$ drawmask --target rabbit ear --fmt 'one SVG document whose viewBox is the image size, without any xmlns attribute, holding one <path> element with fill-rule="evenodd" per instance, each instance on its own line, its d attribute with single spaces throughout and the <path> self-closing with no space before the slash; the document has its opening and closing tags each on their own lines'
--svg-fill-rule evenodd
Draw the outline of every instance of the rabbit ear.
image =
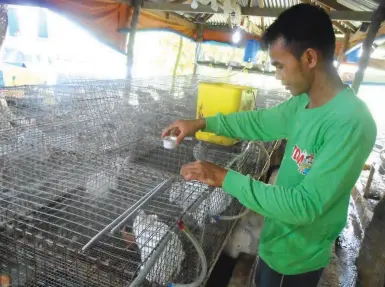
<svg viewBox="0 0 385 287">
<path fill-rule="evenodd" d="M 143 210 L 139 210 L 138 215 L 138 216 L 143 217 L 147 216 L 146 215 L 146 214 Z"/>
</svg>

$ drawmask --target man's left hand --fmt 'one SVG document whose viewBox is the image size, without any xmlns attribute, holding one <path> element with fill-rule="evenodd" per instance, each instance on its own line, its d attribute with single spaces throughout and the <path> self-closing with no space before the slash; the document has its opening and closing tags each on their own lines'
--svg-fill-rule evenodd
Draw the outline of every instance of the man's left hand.
<svg viewBox="0 0 385 287">
<path fill-rule="evenodd" d="M 188 181 L 192 180 L 196 180 L 202 183 L 207 184 L 214 187 L 222 187 L 225 178 L 227 174 L 228 170 L 212 163 L 207 162 L 203 161 L 197 161 L 192 163 L 186 164 L 182 167 L 180 172 L 184 179 Z"/>
</svg>

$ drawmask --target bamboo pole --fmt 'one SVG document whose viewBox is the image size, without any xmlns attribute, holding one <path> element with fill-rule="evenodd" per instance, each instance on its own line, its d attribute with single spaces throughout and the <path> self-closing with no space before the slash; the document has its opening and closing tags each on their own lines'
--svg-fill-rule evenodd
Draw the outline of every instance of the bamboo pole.
<svg viewBox="0 0 385 287">
<path fill-rule="evenodd" d="M 179 65 L 179 62 L 181 57 L 183 46 L 183 38 L 184 37 L 180 36 L 179 46 L 177 55 L 176 60 L 174 67 L 173 73 L 172 88 L 172 93 L 173 93 L 175 86 L 175 82 L 177 74 L 177 69 Z"/>
<path fill-rule="evenodd" d="M 203 40 L 203 32 L 204 26 L 201 24 L 200 23 L 197 27 L 197 36 L 196 41 L 195 58 L 193 74 L 193 77 L 195 77 L 197 73 L 198 67 L 199 55 L 201 47 L 201 44 Z"/>
<path fill-rule="evenodd" d="M 353 90 L 358 93 L 360 85 L 364 77 L 364 73 L 368 65 L 372 48 L 373 43 L 375 39 L 381 24 L 385 19 L 385 1 L 382 0 L 380 4 L 374 13 L 373 12 L 371 23 L 367 34 L 362 46 L 363 51 L 358 64 L 358 69 L 355 75 L 352 85 Z"/>
<path fill-rule="evenodd" d="M 375 169 L 374 165 L 372 164 L 370 168 L 370 171 L 368 179 L 366 185 L 364 189 L 364 195 L 363 195 L 365 199 L 369 198 L 370 193 L 370 189 L 373 179 L 374 174 L 376 170 Z"/>
<path fill-rule="evenodd" d="M 349 43 L 350 37 L 350 32 L 348 29 L 345 34 L 344 41 L 343 45 L 340 50 L 339 53 L 337 60 L 337 71 L 340 66 L 342 62 L 346 51 L 347 51 Z"/>
<path fill-rule="evenodd" d="M 127 48 L 127 71 L 126 78 L 131 80 L 132 76 L 132 71 L 134 63 L 134 47 L 136 34 L 136 30 L 140 12 L 141 8 L 141 0 L 135 0 L 134 3 L 134 9 L 132 17 L 128 43 Z"/>
<path fill-rule="evenodd" d="M 177 73 L 177 68 L 178 68 L 181 56 L 183 47 L 183 38 L 184 37 L 180 36 L 179 46 L 177 55 L 175 64 L 173 72 L 173 78 L 175 78 Z"/>
</svg>

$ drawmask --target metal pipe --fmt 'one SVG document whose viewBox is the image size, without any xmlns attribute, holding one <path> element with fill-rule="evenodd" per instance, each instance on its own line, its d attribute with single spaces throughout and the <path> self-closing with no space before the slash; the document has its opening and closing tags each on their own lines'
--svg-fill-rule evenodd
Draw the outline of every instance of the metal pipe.
<svg viewBox="0 0 385 287">
<path fill-rule="evenodd" d="M 208 266 L 206 257 L 202 248 L 199 243 L 195 238 L 189 231 L 184 228 L 181 228 L 181 231 L 185 234 L 196 250 L 200 259 L 201 266 L 201 270 L 200 274 L 197 279 L 193 282 L 186 284 L 172 283 L 168 284 L 168 287 L 196 287 L 200 286 L 203 282 L 207 274 L 207 270 Z"/>
<path fill-rule="evenodd" d="M 140 203 L 123 219 L 109 232 L 112 234 L 113 234 L 117 231 L 118 231 L 121 226 L 131 217 L 146 203 L 160 190 L 161 190 L 163 186 L 164 186 L 172 181 L 173 181 L 176 179 L 173 177 L 166 180 L 154 189 L 147 197 L 147 198 Z"/>
<path fill-rule="evenodd" d="M 148 193 L 144 196 L 137 202 L 133 205 L 131 206 L 124 212 L 113 221 L 104 228 L 98 233 L 88 242 L 83 246 L 82 251 L 83 252 L 85 251 L 95 242 L 118 222 L 122 220 L 122 218 L 126 216 L 128 214 L 139 205 L 140 206 L 141 206 L 146 202 L 156 193 L 167 183 L 171 180 L 174 180 L 174 178 L 169 178 L 158 185 Z"/>
<path fill-rule="evenodd" d="M 199 243 L 191 233 L 187 231 L 185 227 L 178 223 L 178 225 L 174 226 L 169 232 L 163 239 L 159 245 L 150 257 L 143 266 L 143 267 L 133 282 L 128 287 L 135 287 L 141 284 L 156 262 L 156 261 L 164 250 L 167 244 L 172 238 L 173 233 L 177 226 L 185 234 L 196 250 L 200 259 L 201 265 L 201 270 L 200 274 L 197 279 L 193 282 L 188 284 L 184 284 L 172 283 L 168 284 L 168 287 L 199 287 L 206 277 L 207 271 L 208 266 L 206 257 L 202 248 Z"/>
<path fill-rule="evenodd" d="M 154 265 L 156 261 L 164 250 L 167 244 L 171 239 L 173 234 L 173 232 L 176 228 L 176 226 L 169 231 L 169 232 L 163 239 L 159 245 L 154 251 L 150 257 L 143 266 L 143 267 L 135 279 L 130 283 L 132 284 L 128 285 L 130 287 L 134 287 L 138 286 L 142 283 L 146 276 Z"/>
<path fill-rule="evenodd" d="M 146 263 L 138 275 L 135 279 L 128 287 L 132 287 L 139 286 L 155 263 L 166 246 L 166 245 L 171 239 L 173 230 L 176 228 L 174 227 L 166 236 L 158 247 Z M 172 287 L 196 287 L 200 285 L 206 277 L 207 273 L 207 261 L 204 253 L 201 247 L 194 237 L 191 235 L 183 228 L 182 230 L 195 247 L 201 260 L 201 264 L 202 268 L 201 272 L 197 279 L 193 282 L 188 284 L 183 284 L 171 283 L 167 286 Z M 186 211 L 190 213 L 195 211 L 204 200 L 208 197 L 209 193 L 215 189 L 214 187 L 210 187 L 209 192 L 201 196 L 201 197 Z M 240 214 L 234 217 L 228 217 L 235 221 L 248 213 L 250 211 L 247 209 Z M 226 165 L 227 168 L 230 168 L 236 161 L 241 156 L 239 155 L 230 160 Z M 263 170 L 267 170 L 265 166 L 269 165 L 270 160 L 270 156 L 268 152 L 263 147 L 263 146 L 258 143 L 257 144 L 265 150 L 268 155 L 268 160 L 265 164 Z"/>
<path fill-rule="evenodd" d="M 163 241 L 161 243 L 148 260 L 145 265 L 140 272 L 133 282 L 128 286 L 130 287 L 139 286 L 155 263 L 156 259 L 158 258 L 168 242 L 169 241 L 170 241 L 172 236 L 172 232 L 176 229 L 177 225 L 171 229 L 169 234 L 167 234 Z M 210 186 L 209 192 L 207 192 L 203 195 L 192 205 L 190 207 L 186 212 L 191 213 L 193 213 L 199 206 L 208 196 L 210 191 L 212 191 L 216 188 Z"/>
<path fill-rule="evenodd" d="M 153 266 L 168 242 L 170 241 L 172 237 L 172 233 L 176 228 L 178 226 L 174 226 L 165 237 L 161 242 L 149 259 L 148 259 L 136 278 L 135 279 L 128 287 L 132 287 L 139 286 L 145 278 L 148 273 Z M 206 194 L 201 196 L 186 212 L 191 213 L 195 211 L 198 207 L 207 197 L 209 193 L 208 191 Z M 211 191 L 215 189 L 214 187 L 210 187 Z"/>
</svg>

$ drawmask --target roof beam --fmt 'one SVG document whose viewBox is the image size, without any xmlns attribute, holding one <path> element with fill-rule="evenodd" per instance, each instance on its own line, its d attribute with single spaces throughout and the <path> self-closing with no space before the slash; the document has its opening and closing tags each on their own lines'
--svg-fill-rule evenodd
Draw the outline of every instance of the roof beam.
<svg viewBox="0 0 385 287">
<path fill-rule="evenodd" d="M 344 34 L 348 33 L 347 32 L 347 29 L 342 25 L 338 22 L 337 21 L 333 21 L 333 26 L 339 31 Z"/>
<path fill-rule="evenodd" d="M 336 1 L 330 0 L 317 0 L 316 2 L 322 6 L 324 8 L 328 8 L 333 9 L 339 11 L 352 11 L 351 9 L 345 6 L 340 4 Z M 358 29 L 357 28 L 349 22 L 344 22 L 345 25 L 354 32 Z"/>
<path fill-rule="evenodd" d="M 341 4 L 334 0 L 316 0 L 316 2 L 317 2 L 333 9 L 339 11 L 352 11 L 349 8 Z"/>
<path fill-rule="evenodd" d="M 363 52 L 359 60 L 358 65 L 358 69 L 355 75 L 352 85 L 353 90 L 357 93 L 361 83 L 364 77 L 364 73 L 367 67 L 369 62 L 371 49 L 382 22 L 385 20 L 385 3 L 383 0 L 376 10 L 372 15 L 372 21 L 368 31 L 362 45 Z"/>
<path fill-rule="evenodd" d="M 210 6 L 200 6 L 196 9 L 192 9 L 190 5 L 183 4 L 163 3 L 144 2 L 142 8 L 142 9 L 146 10 L 169 11 L 187 13 L 207 13 L 211 14 L 220 13 L 224 12 L 220 9 L 217 11 L 212 10 Z M 347 21 L 370 22 L 371 18 L 372 12 L 364 12 L 350 11 L 346 10 L 344 11 L 327 11 L 332 20 Z M 243 7 L 242 10 L 242 15 L 249 16 L 272 17 L 276 17 L 280 15 L 286 9 L 270 8 L 253 8 Z"/>
<path fill-rule="evenodd" d="M 221 25 L 204 25 L 205 29 L 209 30 L 213 30 L 227 32 L 232 33 L 234 32 L 234 28 L 232 28 L 226 25 L 227 26 Z M 245 33 L 248 33 L 252 35 L 254 35 L 261 36 L 262 32 L 262 30 L 257 27 L 256 26 L 254 23 L 252 28 L 248 30 L 245 29 L 241 30 Z"/>
</svg>

